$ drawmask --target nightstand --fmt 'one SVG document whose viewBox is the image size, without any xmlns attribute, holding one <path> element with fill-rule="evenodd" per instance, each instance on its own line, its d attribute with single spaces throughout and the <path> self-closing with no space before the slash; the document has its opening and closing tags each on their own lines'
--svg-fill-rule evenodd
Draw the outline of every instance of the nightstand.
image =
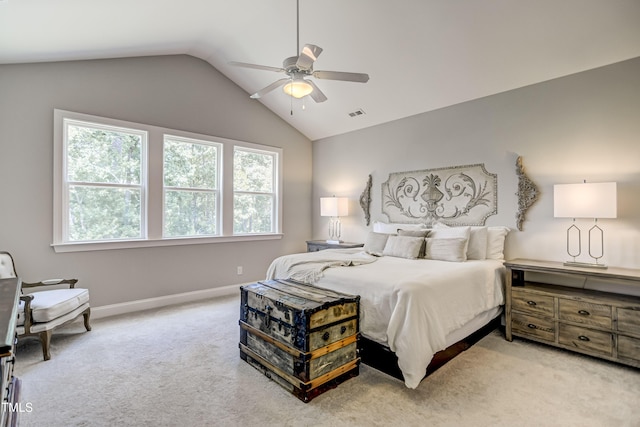
<svg viewBox="0 0 640 427">
<path fill-rule="evenodd" d="M 338 249 L 355 248 L 362 247 L 365 245 L 362 243 L 352 243 L 348 242 L 334 243 L 328 243 L 324 240 L 309 240 L 311 241 L 306 241 L 307 245 L 307 252 L 313 252 L 322 250 L 327 249 Z"/>
<path fill-rule="evenodd" d="M 604 282 L 624 281 L 628 287 L 640 289 L 640 270 L 610 267 L 606 270 L 564 266 L 563 263 L 517 259 L 503 263 L 507 269 L 505 293 L 506 340 L 510 341 L 516 336 L 577 352 L 640 368 L 640 297 L 620 294 L 613 291 L 607 292 L 529 281 L 525 274 L 531 272 L 557 274 L 574 277 L 584 281 L 589 278 Z"/>
</svg>

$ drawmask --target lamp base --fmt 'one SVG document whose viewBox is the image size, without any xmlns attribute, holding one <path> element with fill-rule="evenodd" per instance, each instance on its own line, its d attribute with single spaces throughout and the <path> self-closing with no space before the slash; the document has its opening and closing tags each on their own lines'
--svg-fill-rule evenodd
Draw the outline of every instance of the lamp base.
<svg viewBox="0 0 640 427">
<path fill-rule="evenodd" d="M 571 261 L 567 261 L 562 265 L 567 266 L 583 268 L 590 268 L 605 269 L 609 268 L 604 264 L 590 263 Z"/>
<path fill-rule="evenodd" d="M 339 244 L 344 242 L 341 240 L 334 240 L 328 239 L 327 238 L 326 243 L 331 244 Z"/>
</svg>

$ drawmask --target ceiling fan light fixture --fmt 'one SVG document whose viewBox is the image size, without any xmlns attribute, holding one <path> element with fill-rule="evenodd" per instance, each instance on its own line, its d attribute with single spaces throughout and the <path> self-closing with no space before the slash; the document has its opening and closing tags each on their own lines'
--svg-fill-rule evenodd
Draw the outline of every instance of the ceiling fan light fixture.
<svg viewBox="0 0 640 427">
<path fill-rule="evenodd" d="M 303 79 L 293 80 L 285 85 L 283 88 L 283 90 L 286 94 L 298 99 L 308 95 L 313 92 L 313 87 L 307 81 Z"/>
</svg>

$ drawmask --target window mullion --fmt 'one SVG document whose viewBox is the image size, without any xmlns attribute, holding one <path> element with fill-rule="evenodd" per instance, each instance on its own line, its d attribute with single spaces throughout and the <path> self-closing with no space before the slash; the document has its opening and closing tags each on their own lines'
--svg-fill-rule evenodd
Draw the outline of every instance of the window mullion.
<svg viewBox="0 0 640 427">
<path fill-rule="evenodd" d="M 152 127 L 148 129 L 149 135 L 149 141 L 146 154 L 146 172 L 145 176 L 146 180 L 146 231 L 147 239 L 162 239 L 162 205 L 163 201 L 162 186 L 162 144 L 158 142 L 162 140 L 162 132 L 158 129 Z"/>
<path fill-rule="evenodd" d="M 228 236 L 233 235 L 233 210 L 234 206 L 233 171 L 234 150 L 232 146 L 228 146 L 228 149 L 224 150 L 222 158 L 222 180 L 220 188 L 222 189 L 221 212 L 221 220 L 223 235 Z"/>
</svg>

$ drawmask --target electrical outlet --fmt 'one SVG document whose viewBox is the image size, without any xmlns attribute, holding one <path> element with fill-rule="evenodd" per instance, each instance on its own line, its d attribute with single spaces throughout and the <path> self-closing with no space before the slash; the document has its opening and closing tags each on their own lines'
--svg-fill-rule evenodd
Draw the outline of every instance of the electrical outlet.
<svg viewBox="0 0 640 427">
<path fill-rule="evenodd" d="M 243 273 L 243 267 L 241 266 L 237 266 L 237 275 L 242 275 Z"/>
</svg>

